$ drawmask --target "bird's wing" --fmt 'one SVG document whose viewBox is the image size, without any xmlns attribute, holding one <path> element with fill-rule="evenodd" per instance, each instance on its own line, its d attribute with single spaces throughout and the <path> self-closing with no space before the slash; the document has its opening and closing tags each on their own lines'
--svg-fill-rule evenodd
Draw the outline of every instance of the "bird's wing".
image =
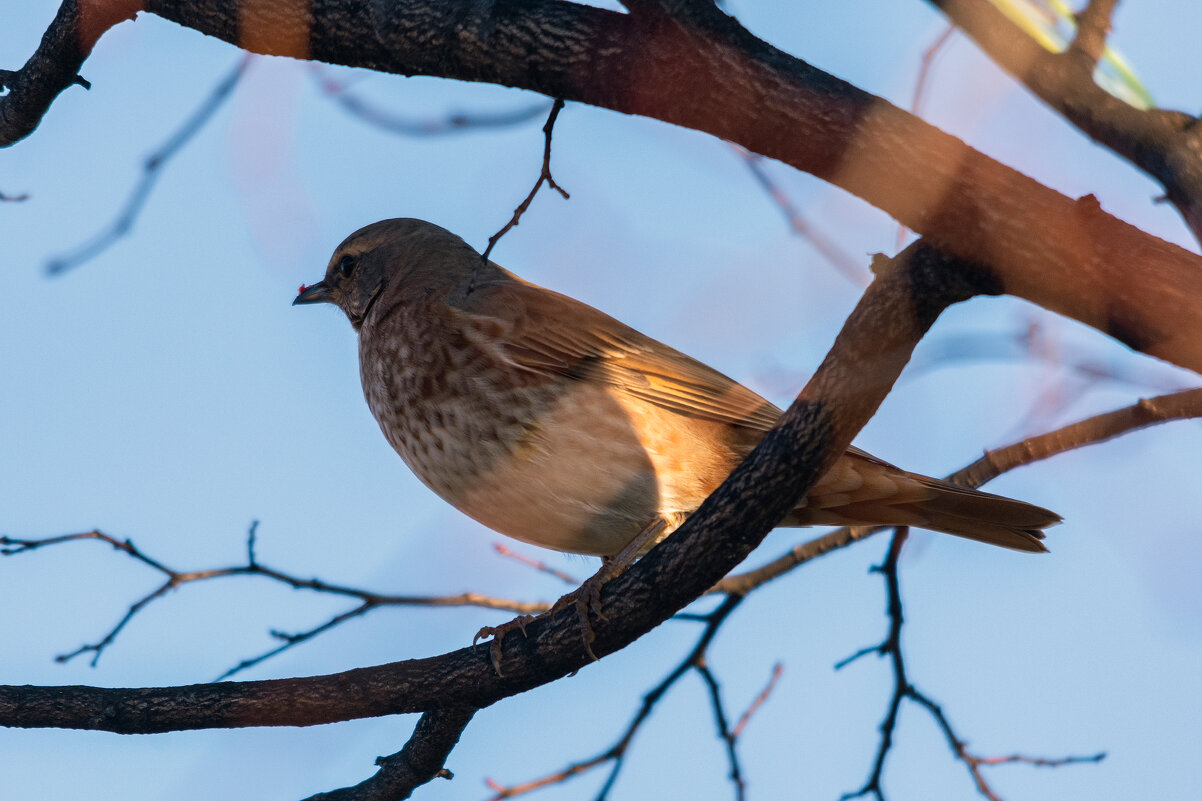
<svg viewBox="0 0 1202 801">
<path fill-rule="evenodd" d="M 599 380 L 643 400 L 684 415 L 764 431 L 771 429 L 781 414 L 778 408 L 732 379 L 698 361 L 647 336 L 592 307 L 558 293 L 516 279 L 481 288 L 479 294 L 488 296 L 462 310 L 479 336 L 493 332 L 492 348 L 511 364 L 524 370 L 582 380 Z"/>
</svg>

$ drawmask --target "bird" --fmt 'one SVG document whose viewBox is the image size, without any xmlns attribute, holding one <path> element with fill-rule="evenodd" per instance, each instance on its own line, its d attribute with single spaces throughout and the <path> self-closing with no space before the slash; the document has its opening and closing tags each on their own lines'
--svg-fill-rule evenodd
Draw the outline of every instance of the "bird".
<svg viewBox="0 0 1202 801">
<path fill-rule="evenodd" d="M 610 567 L 606 581 L 681 525 L 775 425 L 783 411 L 737 381 L 578 300 L 526 281 L 482 256 L 458 235 L 415 217 L 378 221 L 354 232 L 335 249 L 321 281 L 301 288 L 292 305 L 330 303 L 343 310 L 358 335 L 360 374 L 365 400 L 387 441 L 422 483 L 463 513 L 503 535 L 557 551 L 598 556 Z M 836 461 L 780 525 L 883 525 L 920 527 L 1024 552 L 1044 552 L 1043 529 L 1061 521 L 1057 514 L 1041 507 L 906 471 L 851 446 Z M 497 650 L 504 632 L 489 627 Z"/>
</svg>

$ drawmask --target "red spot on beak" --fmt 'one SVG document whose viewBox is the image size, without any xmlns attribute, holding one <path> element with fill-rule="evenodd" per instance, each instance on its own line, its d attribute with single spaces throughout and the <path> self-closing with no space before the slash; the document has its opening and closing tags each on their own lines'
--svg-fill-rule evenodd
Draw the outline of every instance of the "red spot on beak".
<svg viewBox="0 0 1202 801">
<path fill-rule="evenodd" d="M 309 286 L 302 283 L 299 288 L 298 293 L 299 294 L 303 294 L 309 287 Z"/>
</svg>

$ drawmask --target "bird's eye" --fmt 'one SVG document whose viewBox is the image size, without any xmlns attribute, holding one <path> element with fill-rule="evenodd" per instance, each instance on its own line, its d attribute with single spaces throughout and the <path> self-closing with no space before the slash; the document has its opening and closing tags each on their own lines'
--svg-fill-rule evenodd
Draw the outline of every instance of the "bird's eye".
<svg viewBox="0 0 1202 801">
<path fill-rule="evenodd" d="M 342 277 L 349 278 L 353 272 L 357 264 L 357 258 L 350 255 L 344 255 L 338 263 L 338 270 Z"/>
</svg>

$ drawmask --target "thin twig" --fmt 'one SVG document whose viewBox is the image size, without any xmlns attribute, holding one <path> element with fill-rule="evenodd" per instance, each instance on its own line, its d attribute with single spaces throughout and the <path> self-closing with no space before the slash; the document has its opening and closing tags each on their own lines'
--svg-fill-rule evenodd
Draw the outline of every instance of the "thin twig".
<svg viewBox="0 0 1202 801">
<path fill-rule="evenodd" d="M 953 755 L 966 766 L 980 795 L 992 801 L 1002 801 L 985 777 L 981 768 L 985 766 L 1021 763 L 1049 767 L 1098 762 L 1105 758 L 1105 753 L 1055 758 L 1035 757 L 1019 754 L 996 757 L 982 757 L 969 751 L 965 740 L 956 733 L 942 707 L 929 696 L 917 689 L 909 677 L 902 649 L 901 635 L 904 621 L 903 606 L 900 591 L 899 560 L 901 551 L 908 535 L 908 528 L 898 528 L 892 540 L 885 561 L 873 570 L 883 575 L 886 585 L 889 629 L 885 639 L 878 645 L 862 649 L 836 665 L 838 669 L 869 653 L 876 653 L 889 659 L 894 679 L 894 688 L 880 727 L 881 737 L 868 779 L 859 789 L 840 796 L 842 801 L 871 795 L 879 801 L 885 800 L 883 781 L 885 763 L 893 745 L 902 703 L 909 700 L 924 708 L 934 719 L 942 732 Z"/>
<path fill-rule="evenodd" d="M 730 769 L 729 776 L 734 786 L 736 801 L 744 801 L 746 788 L 736 750 L 736 738 L 728 723 L 721 695 L 720 687 L 716 678 L 708 667 L 703 653 L 693 666 L 700 675 L 706 687 L 712 710 L 713 709 L 719 738 L 724 744 Z"/>
<path fill-rule="evenodd" d="M 542 130 L 544 134 L 544 151 L 540 174 L 533 187 L 525 198 L 516 208 L 510 220 L 495 234 L 489 238 L 487 246 L 481 256 L 481 263 L 487 263 L 490 253 L 499 239 L 512 228 L 518 225 L 521 217 L 528 208 L 541 187 L 545 183 L 560 194 L 565 200 L 570 198 L 569 193 L 556 183 L 551 173 L 550 166 L 553 129 L 559 113 L 564 108 L 564 100 L 556 97 Z"/>
<path fill-rule="evenodd" d="M 581 580 L 563 571 L 552 567 L 541 561 L 536 560 L 512 550 L 502 543 L 494 543 L 493 547 L 496 552 L 503 557 L 509 558 L 547 574 L 573 587 L 577 587 L 583 584 Z"/>
<path fill-rule="evenodd" d="M 246 547 L 247 563 L 228 567 L 189 571 L 176 570 L 144 553 L 129 540 L 120 540 L 97 530 L 38 539 L 19 539 L 6 536 L 0 538 L 0 556 L 11 556 L 65 543 L 88 540 L 104 542 L 165 576 L 163 583 L 132 604 L 117 624 L 97 642 L 83 645 L 71 652 L 57 656 L 55 661 L 66 662 L 88 652 L 92 654 L 91 664 L 95 667 L 101 655 L 134 617 L 151 603 L 184 584 L 234 576 L 260 576 L 294 588 L 355 599 L 360 604 L 307 631 L 291 634 L 273 630 L 272 636 L 283 641 L 281 645 L 253 658 L 246 659 L 221 676 L 225 678 L 319 635 L 342 623 L 384 606 L 475 607 L 533 614 L 547 610 L 550 604 L 502 599 L 471 592 L 445 596 L 408 596 L 383 594 L 313 579 L 300 578 L 264 565 L 257 561 L 254 549 L 258 524 L 256 520 L 249 528 Z"/>
<path fill-rule="evenodd" d="M 910 104 L 910 111 L 917 116 L 921 116 L 930 82 L 930 78 L 935 59 L 939 55 L 950 40 L 956 29 L 955 24 L 949 23 L 945 29 L 923 53 Z M 899 223 L 897 227 L 896 249 L 900 250 L 904 245 L 911 231 L 904 225 Z"/>
<path fill-rule="evenodd" d="M 60 275 L 94 258 L 130 232 L 166 163 L 180 151 L 205 125 L 229 97 L 255 56 L 248 53 L 240 57 L 233 69 L 220 80 L 201 104 L 161 147 L 149 156 L 144 163 L 142 176 L 128 197 L 122 210 L 108 228 L 88 242 L 65 254 L 51 259 L 45 265 L 46 273 L 53 276 Z"/>
<path fill-rule="evenodd" d="M 763 157 L 729 141 L 729 146 L 743 161 L 753 176 L 783 215 L 793 233 L 809 242 L 811 246 L 855 286 L 864 287 L 870 282 L 870 276 L 862 265 L 862 261 L 851 257 L 834 239 L 827 237 L 823 231 L 809 223 L 778 184 L 772 180 L 763 165 Z"/>
<path fill-rule="evenodd" d="M 637 732 L 666 693 L 684 674 L 703 663 L 704 655 L 721 625 L 742 601 L 742 596 L 726 596 L 721 604 L 705 617 L 705 628 L 689 654 L 657 685 L 645 694 L 640 707 L 625 730 L 611 747 L 590 758 L 572 763 L 561 770 L 524 783 L 506 786 L 489 779 L 486 785 L 495 793 L 488 801 L 497 801 L 522 795 L 547 786 L 563 783 L 608 762 L 611 769 L 596 797 L 596 801 L 604 801 L 612 789 L 623 766 L 625 757 Z"/>
<path fill-rule="evenodd" d="M 17 195 L 7 194 L 0 191 L 0 202 L 23 202 L 29 199 L 30 195 L 27 193 L 22 193 Z"/>
<path fill-rule="evenodd" d="M 739 737 L 757 711 L 763 706 L 770 697 L 780 679 L 783 674 L 783 664 L 779 662 L 774 665 L 769 679 L 765 686 L 757 696 L 742 714 L 731 732 L 734 738 Z"/>
</svg>

